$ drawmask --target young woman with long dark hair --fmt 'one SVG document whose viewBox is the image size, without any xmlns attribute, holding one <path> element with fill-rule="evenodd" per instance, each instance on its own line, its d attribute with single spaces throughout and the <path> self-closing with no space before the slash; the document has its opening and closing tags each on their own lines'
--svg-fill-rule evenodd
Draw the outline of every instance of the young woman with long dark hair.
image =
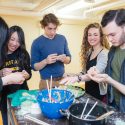
<svg viewBox="0 0 125 125">
<path fill-rule="evenodd" d="M 7 120 L 7 95 L 8 95 L 17 91 L 17 90 L 24 89 L 28 90 L 27 80 L 31 77 L 30 57 L 26 50 L 25 41 L 24 33 L 21 27 L 17 26 L 11 26 L 9 30 L 9 36 L 8 40 L 4 44 L 3 62 L 1 68 L 1 73 L 2 77 L 5 76 L 10 75 L 12 73 L 17 72 L 21 72 L 23 73 L 26 80 L 21 84 L 12 85 L 4 86 L 1 92 L 1 111 L 4 125 L 8 125 Z"/>
</svg>

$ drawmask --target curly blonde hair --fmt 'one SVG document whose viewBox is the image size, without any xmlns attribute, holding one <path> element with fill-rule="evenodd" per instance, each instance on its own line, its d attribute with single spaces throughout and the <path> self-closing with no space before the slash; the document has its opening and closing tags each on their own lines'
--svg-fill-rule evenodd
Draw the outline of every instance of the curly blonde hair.
<svg viewBox="0 0 125 125">
<path fill-rule="evenodd" d="M 81 65 L 83 69 L 84 72 L 86 69 L 86 65 L 88 57 L 88 56 L 92 50 L 92 46 L 89 44 L 88 39 L 88 30 L 91 28 L 95 28 L 99 29 L 101 39 L 101 43 L 104 48 L 109 49 L 110 47 L 109 43 L 106 38 L 103 34 L 102 28 L 101 28 L 100 24 L 96 23 L 91 23 L 93 24 L 89 24 L 84 30 L 84 32 L 81 48 L 80 57 L 81 61 Z"/>
</svg>

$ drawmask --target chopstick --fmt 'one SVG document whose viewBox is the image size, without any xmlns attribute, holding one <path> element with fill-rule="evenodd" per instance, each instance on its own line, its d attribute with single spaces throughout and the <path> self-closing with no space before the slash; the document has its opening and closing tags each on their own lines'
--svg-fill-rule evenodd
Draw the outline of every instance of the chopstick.
<svg viewBox="0 0 125 125">
<path fill-rule="evenodd" d="M 87 118 L 94 108 L 97 104 L 99 102 L 96 101 L 95 103 L 88 113 L 84 118 L 84 120 L 87 119 Z"/>
<path fill-rule="evenodd" d="M 50 101 L 51 99 L 51 95 L 52 83 L 52 76 L 51 74 L 50 83 Z"/>
<path fill-rule="evenodd" d="M 50 90 L 48 82 L 48 80 L 46 80 L 47 88 L 49 97 L 50 103 L 51 101 L 50 94 Z"/>
<path fill-rule="evenodd" d="M 47 123 L 38 119 L 33 117 L 29 115 L 24 115 L 24 118 L 32 121 L 38 124 L 43 125 L 51 125 Z"/>
<path fill-rule="evenodd" d="M 51 101 L 51 95 L 52 83 L 52 74 L 50 80 L 50 85 L 48 84 L 48 80 L 46 80 L 47 87 L 49 96 L 50 103 Z"/>
<path fill-rule="evenodd" d="M 83 117 L 83 115 L 87 106 L 89 99 L 90 98 L 88 98 L 86 103 L 84 107 L 80 118 L 82 119 Z"/>
<path fill-rule="evenodd" d="M 100 120 L 114 113 L 114 111 L 110 111 L 106 113 L 105 113 L 97 118 L 96 119 L 96 120 Z"/>
</svg>

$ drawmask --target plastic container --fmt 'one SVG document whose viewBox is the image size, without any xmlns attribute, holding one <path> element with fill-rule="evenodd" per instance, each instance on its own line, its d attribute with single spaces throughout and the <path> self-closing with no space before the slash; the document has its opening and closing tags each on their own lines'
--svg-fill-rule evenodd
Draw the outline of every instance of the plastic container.
<svg viewBox="0 0 125 125">
<path fill-rule="evenodd" d="M 44 90 L 40 91 L 38 94 L 38 95 L 37 99 L 41 109 L 43 115 L 47 117 L 47 118 L 54 119 L 58 119 L 63 117 L 64 116 L 60 113 L 60 109 L 65 109 L 65 110 L 69 108 L 69 106 L 73 103 L 74 99 L 74 95 L 69 91 L 65 90 L 52 89 L 51 94 L 52 99 L 50 103 L 49 95 L 48 97 L 49 94 L 47 89 Z"/>
</svg>

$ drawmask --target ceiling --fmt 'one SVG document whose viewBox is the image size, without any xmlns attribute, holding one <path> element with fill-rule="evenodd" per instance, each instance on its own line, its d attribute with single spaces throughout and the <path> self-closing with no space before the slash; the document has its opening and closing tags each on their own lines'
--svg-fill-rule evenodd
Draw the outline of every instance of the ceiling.
<svg viewBox="0 0 125 125">
<path fill-rule="evenodd" d="M 94 17 L 97 18 L 97 16 L 101 14 L 106 10 L 112 9 L 115 8 L 125 7 L 125 0 L 0 0 L 0 14 L 12 15 L 29 16 L 38 16 L 38 17 L 43 15 L 43 14 L 51 12 L 56 14 L 58 17 L 66 19 L 75 19 L 82 20 L 86 18 Z M 81 3 L 81 5 L 75 4 L 72 10 L 70 7 L 72 7 L 69 5 L 72 5 L 77 2 L 87 2 L 85 3 Z M 68 7 L 68 9 L 70 8 L 70 10 L 67 10 Z"/>
</svg>

